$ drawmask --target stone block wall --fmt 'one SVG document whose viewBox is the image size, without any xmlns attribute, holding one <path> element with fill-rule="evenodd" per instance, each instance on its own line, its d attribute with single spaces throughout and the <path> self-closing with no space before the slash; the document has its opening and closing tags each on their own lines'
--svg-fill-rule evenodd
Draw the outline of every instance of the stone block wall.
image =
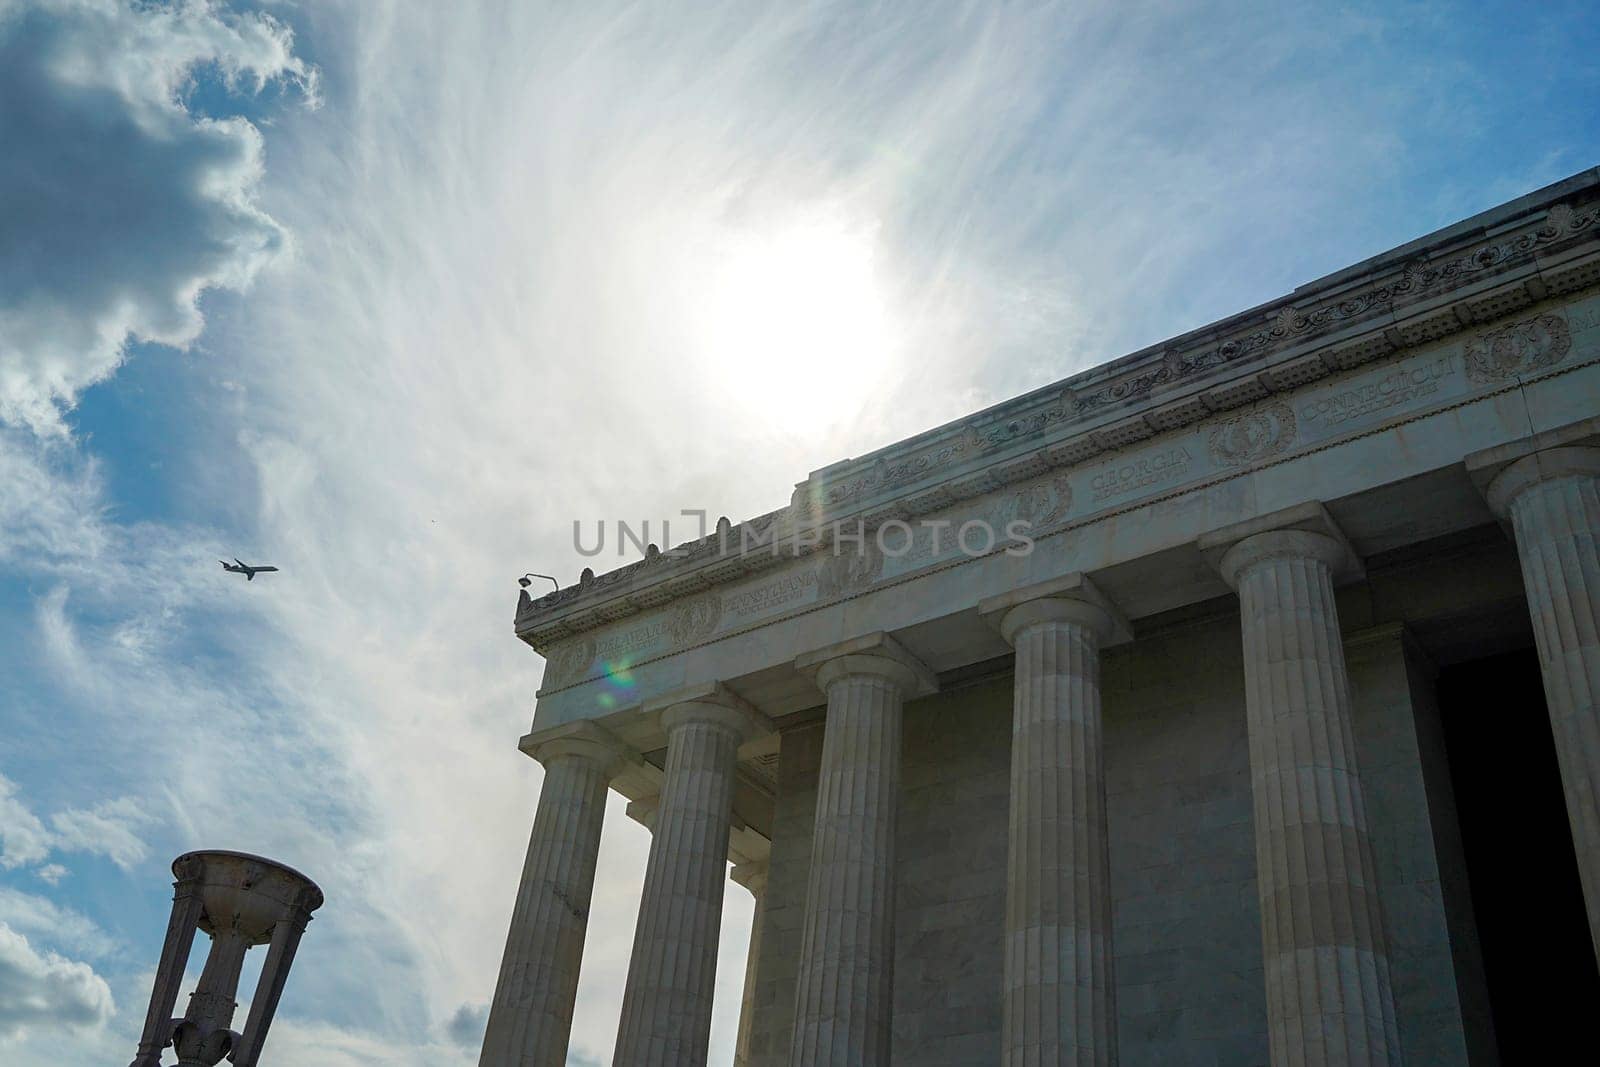
<svg viewBox="0 0 1600 1067">
<path fill-rule="evenodd" d="M 1122 1064 L 1266 1065 L 1266 1017 L 1241 645 L 1237 615 L 1232 613 L 1166 631 L 1105 653 L 1103 684 L 1120 1052 Z"/>
</svg>

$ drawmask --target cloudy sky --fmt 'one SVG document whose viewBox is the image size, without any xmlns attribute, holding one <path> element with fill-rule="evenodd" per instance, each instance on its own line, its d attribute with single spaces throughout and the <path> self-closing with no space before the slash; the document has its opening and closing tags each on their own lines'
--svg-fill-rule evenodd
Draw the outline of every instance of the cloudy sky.
<svg viewBox="0 0 1600 1067">
<path fill-rule="evenodd" d="M 518 574 L 576 576 L 572 520 L 661 518 L 691 507 L 738 518 L 780 506 L 807 472 L 1193 327 L 1600 161 L 1600 26 L 1589 3 L 1130 3 L 614 4 L 0 0 L 0 1061 L 25 1067 L 124 1062 L 132 1056 L 170 899 L 170 859 L 196 846 L 262 851 L 311 873 L 329 899 L 308 933 L 267 1052 L 276 1064 L 473 1064 L 541 775 L 514 745 L 529 725 L 543 662 L 510 634 Z M 570 1062 L 609 1060 L 648 838 L 611 805 Z M 713 1062 L 730 1061 L 750 908 L 748 894 L 728 891 Z M 233 556 L 284 568 L 248 585 L 216 564 Z"/>
</svg>

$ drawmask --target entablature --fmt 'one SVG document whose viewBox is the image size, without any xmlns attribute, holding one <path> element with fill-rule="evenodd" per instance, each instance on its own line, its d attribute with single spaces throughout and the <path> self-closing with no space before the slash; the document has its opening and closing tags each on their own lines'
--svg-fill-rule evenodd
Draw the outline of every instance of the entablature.
<svg viewBox="0 0 1600 1067">
<path fill-rule="evenodd" d="M 663 552 L 653 546 L 644 560 L 535 600 L 519 602 L 517 635 L 553 660 L 545 688 L 560 684 L 584 646 L 572 640 L 654 611 L 660 631 L 679 643 L 714 633 L 710 600 L 739 593 L 752 582 L 812 584 L 823 592 L 848 592 L 878 566 L 869 560 L 850 566 L 827 549 L 840 525 L 872 531 L 890 523 L 984 509 L 995 494 L 1018 498 L 1046 526 L 1072 522 L 1072 485 L 1106 467 L 1118 472 L 1133 461 L 1128 492 L 1119 492 L 1121 473 L 1092 491 L 1097 501 L 1128 496 L 1141 485 L 1176 481 L 1158 470 L 1193 466 L 1192 440 L 1204 447 L 1213 474 L 1261 463 L 1330 435 L 1321 431 L 1356 418 L 1345 390 L 1307 408 L 1294 398 L 1318 386 L 1363 380 L 1375 363 L 1379 374 L 1448 375 L 1416 358 L 1456 338 L 1445 360 L 1458 359 L 1465 346 L 1501 343 L 1472 328 L 1517 316 L 1600 283 L 1600 170 L 1592 170 L 1295 290 L 1292 294 L 862 457 L 822 468 L 797 487 L 788 506 L 736 525 L 721 519 L 714 535 Z M 1543 333 L 1527 342 L 1548 351 L 1572 343 L 1566 320 L 1557 314 L 1545 328 L 1532 316 L 1522 332 L 1567 328 L 1564 337 Z M 745 551 L 751 545 L 779 544 L 781 551 Z"/>
<path fill-rule="evenodd" d="M 816 706 L 820 692 L 792 666 L 797 655 L 872 631 L 891 633 L 941 672 L 1005 655 L 1005 642 L 978 617 L 981 601 L 1074 571 L 1086 574 L 1132 622 L 1229 593 L 1199 543 L 1208 533 L 1317 500 L 1363 559 L 1494 522 L 1465 458 L 1529 435 L 1587 423 L 1600 408 L 1600 289 L 1526 307 L 1503 320 L 1434 342 L 1382 363 L 1359 366 L 1143 441 L 1071 470 L 1053 470 L 937 510 L 914 525 L 882 526 L 856 543 L 771 562 L 763 570 L 551 643 L 536 716 L 542 725 L 606 715 L 684 685 L 719 679 L 774 719 Z M 1027 530 L 1020 538 L 992 537 L 1020 520 Z"/>
</svg>

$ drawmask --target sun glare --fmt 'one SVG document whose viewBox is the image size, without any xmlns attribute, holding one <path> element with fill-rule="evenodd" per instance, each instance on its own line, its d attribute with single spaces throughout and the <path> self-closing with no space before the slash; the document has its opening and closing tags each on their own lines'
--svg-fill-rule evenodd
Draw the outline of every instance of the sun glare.
<svg viewBox="0 0 1600 1067">
<path fill-rule="evenodd" d="M 864 387 L 878 377 L 889 363 L 895 339 L 876 260 L 876 234 L 869 228 L 852 229 L 832 219 L 809 219 L 771 230 L 737 233 L 718 251 L 705 306 L 707 369 L 733 401 L 748 405 L 751 412 L 788 429 L 848 417 Z"/>
</svg>

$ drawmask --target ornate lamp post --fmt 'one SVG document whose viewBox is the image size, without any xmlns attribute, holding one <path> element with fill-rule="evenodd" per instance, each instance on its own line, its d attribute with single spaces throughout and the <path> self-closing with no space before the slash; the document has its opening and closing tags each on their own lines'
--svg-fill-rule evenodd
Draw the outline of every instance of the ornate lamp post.
<svg viewBox="0 0 1600 1067">
<path fill-rule="evenodd" d="M 181 1067 L 212 1067 L 227 1056 L 235 1067 L 255 1067 L 301 937 L 313 911 L 323 905 L 323 894 L 313 881 L 291 868 L 256 855 L 211 850 L 186 853 L 174 861 L 174 901 L 138 1053 L 129 1067 L 159 1067 L 162 1049 L 173 1044 Z M 242 1034 L 229 1029 L 236 1006 L 236 992 L 247 949 L 260 944 L 270 945 Z M 212 937 L 211 948 L 184 1017 L 176 1019 L 172 1016 L 196 929 Z"/>
</svg>

